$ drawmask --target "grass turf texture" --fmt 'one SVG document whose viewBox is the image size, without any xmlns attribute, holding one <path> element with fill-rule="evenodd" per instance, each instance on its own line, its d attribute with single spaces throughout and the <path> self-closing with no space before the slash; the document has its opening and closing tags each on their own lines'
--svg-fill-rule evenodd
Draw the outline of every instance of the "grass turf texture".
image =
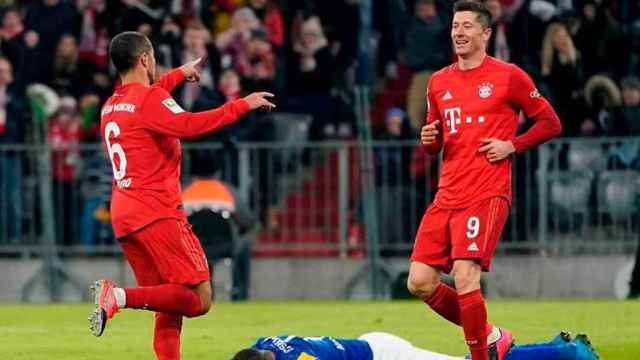
<svg viewBox="0 0 640 360">
<path fill-rule="evenodd" d="M 201 318 L 185 320 L 182 341 L 183 359 L 228 359 L 236 351 L 251 344 L 256 337 L 262 335 L 293 334 L 310 336 L 317 335 L 330 335 L 336 337 L 355 337 L 365 332 L 377 330 L 389 332 L 401 336 L 426 349 L 456 355 L 466 352 L 461 330 L 441 319 L 418 301 L 376 302 L 272 302 L 224 303 L 215 306 L 209 314 Z M 151 337 L 153 317 L 152 313 L 144 311 L 124 310 L 110 321 L 103 337 L 97 338 L 90 335 L 86 319 L 91 308 L 88 304 L 67 305 L 0 305 L 0 359 L 22 360 L 41 359 L 55 360 L 60 359 L 123 360 L 152 359 Z M 603 360 L 628 359 L 640 359 L 640 301 L 489 301 L 490 316 L 494 322 L 513 331 L 519 343 L 545 341 L 562 329 L 589 334 Z"/>
</svg>

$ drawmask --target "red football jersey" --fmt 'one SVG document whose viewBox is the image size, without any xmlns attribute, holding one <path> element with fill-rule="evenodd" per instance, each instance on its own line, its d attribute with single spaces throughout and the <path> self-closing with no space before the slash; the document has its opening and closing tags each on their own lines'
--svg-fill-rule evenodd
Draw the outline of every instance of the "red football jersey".
<svg viewBox="0 0 640 360">
<path fill-rule="evenodd" d="M 427 95 L 428 105 L 427 124 L 440 119 L 440 131 L 438 140 L 433 144 L 426 147 L 429 152 L 435 152 L 444 147 L 443 161 L 438 190 L 434 203 L 441 208 L 465 208 L 480 200 L 497 196 L 505 197 L 509 202 L 511 198 L 511 157 L 495 163 L 489 163 L 485 154 L 478 151 L 482 144 L 481 139 L 488 138 L 496 138 L 502 140 L 514 140 L 517 130 L 520 111 L 524 112 L 527 117 L 533 117 L 549 107 L 548 103 L 539 93 L 530 77 L 517 66 L 486 56 L 480 66 L 469 70 L 461 70 L 456 62 L 433 74 L 428 84 Z"/>
<path fill-rule="evenodd" d="M 185 79 L 181 70 L 177 69 L 167 74 L 151 86 L 135 83 L 120 86 L 104 105 L 101 112 L 101 132 L 103 136 L 105 148 L 113 167 L 114 179 L 112 188 L 111 209 L 112 224 L 117 238 L 127 235 L 158 219 L 165 218 L 181 218 L 185 216 L 181 205 L 180 172 L 181 150 L 180 139 L 197 137 L 220 128 L 235 121 L 250 110 L 247 102 L 243 100 L 231 101 L 216 109 L 197 113 L 185 112 L 168 93 Z"/>
</svg>

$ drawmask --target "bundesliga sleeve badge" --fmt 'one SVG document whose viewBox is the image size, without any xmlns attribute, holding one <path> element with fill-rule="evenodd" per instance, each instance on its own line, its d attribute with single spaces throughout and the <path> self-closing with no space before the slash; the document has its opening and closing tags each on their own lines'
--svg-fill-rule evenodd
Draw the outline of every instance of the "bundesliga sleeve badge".
<svg viewBox="0 0 640 360">
<path fill-rule="evenodd" d="M 165 107 L 169 109 L 172 113 L 177 114 L 185 112 L 175 101 L 175 100 L 171 98 L 168 98 L 164 100 L 163 99 L 162 103 Z"/>
</svg>

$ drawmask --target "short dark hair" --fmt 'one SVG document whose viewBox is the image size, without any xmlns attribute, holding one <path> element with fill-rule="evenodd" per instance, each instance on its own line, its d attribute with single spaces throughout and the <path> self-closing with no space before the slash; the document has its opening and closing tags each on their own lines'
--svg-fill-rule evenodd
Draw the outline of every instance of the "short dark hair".
<svg viewBox="0 0 640 360">
<path fill-rule="evenodd" d="M 490 27 L 492 22 L 492 16 L 484 3 L 478 1 L 468 0 L 459 0 L 454 5 L 454 13 L 465 11 L 470 11 L 476 13 L 478 20 L 484 28 Z"/>
<path fill-rule="evenodd" d="M 235 354 L 232 360 L 268 360 L 264 352 L 256 349 L 251 348 L 247 348 L 242 350 Z"/>
<path fill-rule="evenodd" d="M 111 41 L 109 47 L 109 56 L 114 66 L 119 74 L 125 74 L 134 68 L 142 52 L 146 51 L 150 51 L 152 47 L 151 43 L 147 37 L 141 33 L 132 31 L 127 31 L 116 35 Z"/>
</svg>

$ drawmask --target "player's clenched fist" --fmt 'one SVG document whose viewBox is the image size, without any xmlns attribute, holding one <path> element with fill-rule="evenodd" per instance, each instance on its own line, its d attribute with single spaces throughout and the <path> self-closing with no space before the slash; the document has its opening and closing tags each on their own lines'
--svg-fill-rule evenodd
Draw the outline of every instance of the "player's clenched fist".
<svg viewBox="0 0 640 360">
<path fill-rule="evenodd" d="M 430 145 L 436 141 L 437 136 L 439 133 L 438 126 L 441 120 L 437 120 L 422 127 L 421 132 L 421 141 L 423 145 Z"/>
<path fill-rule="evenodd" d="M 260 108 L 263 108 L 268 111 L 273 109 L 277 106 L 266 99 L 268 97 L 274 97 L 273 93 L 263 92 L 255 92 L 243 98 L 250 106 L 251 111 L 252 110 Z"/>
</svg>

